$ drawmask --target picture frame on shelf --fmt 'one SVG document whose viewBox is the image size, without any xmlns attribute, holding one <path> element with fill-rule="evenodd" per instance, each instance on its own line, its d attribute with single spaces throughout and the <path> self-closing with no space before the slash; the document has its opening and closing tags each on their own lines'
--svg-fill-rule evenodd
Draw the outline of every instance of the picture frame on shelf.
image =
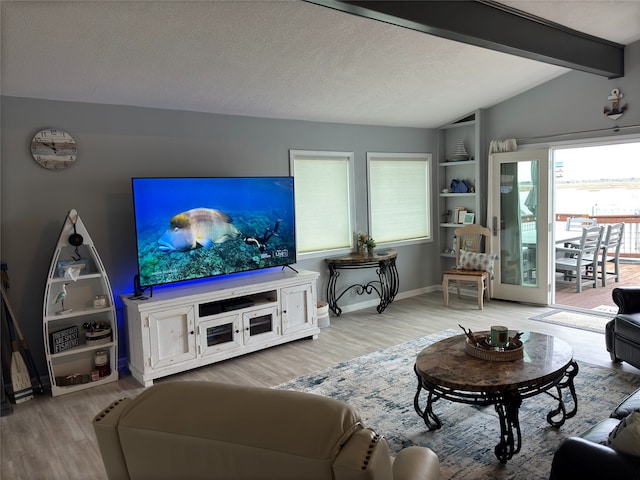
<svg viewBox="0 0 640 480">
<path fill-rule="evenodd" d="M 461 210 L 458 212 L 457 219 L 457 223 L 459 224 L 463 224 L 465 223 L 464 219 L 465 220 L 467 214 L 467 210 Z"/>
<path fill-rule="evenodd" d="M 475 214 L 470 212 L 465 212 L 462 223 L 465 224 L 473 224 L 475 219 Z"/>
</svg>

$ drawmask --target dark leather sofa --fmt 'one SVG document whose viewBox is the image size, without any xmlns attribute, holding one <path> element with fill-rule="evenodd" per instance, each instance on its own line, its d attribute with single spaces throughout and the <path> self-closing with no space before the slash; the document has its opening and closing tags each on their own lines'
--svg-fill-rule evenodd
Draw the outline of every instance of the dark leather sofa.
<svg viewBox="0 0 640 480">
<path fill-rule="evenodd" d="M 640 409 L 640 388 L 624 400 L 614 409 L 609 418 L 604 419 L 579 437 L 569 437 L 562 442 L 554 455 L 550 476 L 550 480 L 571 480 L 636 479 L 640 478 L 640 457 L 616 451 L 606 444 L 609 435 L 622 419 L 635 410 Z"/>
<path fill-rule="evenodd" d="M 612 296 L 613 300 L 619 308 L 618 312 L 614 318 L 606 325 L 605 340 L 607 350 L 610 354 L 612 361 L 617 362 L 624 361 L 640 369 L 640 287 L 617 287 L 612 292 Z"/>
</svg>

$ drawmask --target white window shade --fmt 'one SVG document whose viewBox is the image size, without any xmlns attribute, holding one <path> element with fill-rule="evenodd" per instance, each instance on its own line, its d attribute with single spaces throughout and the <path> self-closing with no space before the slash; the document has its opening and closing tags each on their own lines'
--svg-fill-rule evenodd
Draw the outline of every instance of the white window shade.
<svg viewBox="0 0 640 480">
<path fill-rule="evenodd" d="M 324 152 L 313 155 L 298 151 L 291 154 L 295 188 L 296 222 L 296 233 L 297 249 L 299 253 L 346 248 L 350 248 L 352 240 L 351 209 L 350 165 L 351 155 L 328 152 Z"/>
<path fill-rule="evenodd" d="M 369 204 L 370 234 L 378 243 L 431 238 L 430 191 L 430 176 L 431 158 L 430 154 L 368 154 Z"/>
</svg>

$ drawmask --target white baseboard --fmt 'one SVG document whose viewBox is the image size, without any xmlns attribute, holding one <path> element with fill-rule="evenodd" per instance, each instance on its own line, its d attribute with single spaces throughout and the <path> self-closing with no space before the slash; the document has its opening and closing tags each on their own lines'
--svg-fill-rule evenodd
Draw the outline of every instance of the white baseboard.
<svg viewBox="0 0 640 480">
<path fill-rule="evenodd" d="M 339 305 L 343 313 L 347 313 L 364 309 L 378 306 L 380 302 L 379 297 L 373 297 L 372 299 L 361 302 L 351 304 L 344 306 Z M 433 286 L 403 292 L 397 294 L 394 301 L 435 291 L 442 287 L 434 286 Z"/>
<path fill-rule="evenodd" d="M 377 306 L 379 303 L 379 298 L 375 297 L 372 299 L 344 306 L 339 305 L 343 313 L 347 313 Z M 433 286 L 425 287 L 418 289 L 398 293 L 394 300 L 398 300 L 427 293 L 438 291 L 442 292 L 442 285 L 435 285 Z M 477 290 L 461 288 L 461 296 L 477 297 Z M 456 295 L 455 288 L 450 288 L 449 296 Z M 330 312 L 332 316 L 334 313 Z"/>
</svg>

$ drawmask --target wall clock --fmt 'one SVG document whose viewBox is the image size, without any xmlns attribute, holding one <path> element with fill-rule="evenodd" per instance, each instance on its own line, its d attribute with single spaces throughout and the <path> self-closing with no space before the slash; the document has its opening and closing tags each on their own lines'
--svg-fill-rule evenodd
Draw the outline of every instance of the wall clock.
<svg viewBox="0 0 640 480">
<path fill-rule="evenodd" d="M 40 131 L 35 134 L 31 143 L 31 153 L 36 162 L 43 167 L 52 170 L 59 170 L 67 168 L 72 165 L 76 161 L 77 153 L 77 147 L 75 141 L 67 132 L 52 128 L 48 128 Z"/>
</svg>

